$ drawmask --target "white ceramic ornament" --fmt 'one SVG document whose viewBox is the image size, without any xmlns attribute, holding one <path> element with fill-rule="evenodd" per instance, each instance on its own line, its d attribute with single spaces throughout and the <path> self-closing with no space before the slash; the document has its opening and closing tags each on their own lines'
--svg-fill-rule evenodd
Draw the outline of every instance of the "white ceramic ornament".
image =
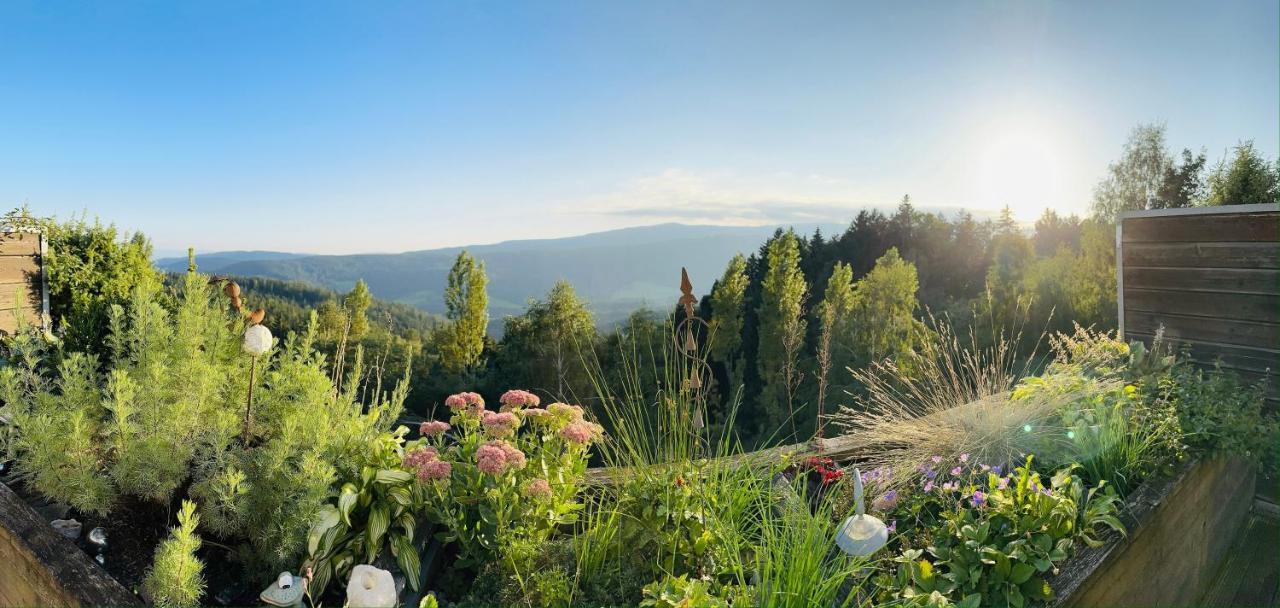
<svg viewBox="0 0 1280 608">
<path fill-rule="evenodd" d="M 251 326 L 246 329 L 244 334 L 243 349 L 246 353 L 254 356 L 258 356 L 266 353 L 270 350 L 273 341 L 271 331 L 266 327 L 260 324 Z"/>
<path fill-rule="evenodd" d="M 357 565 L 352 570 L 351 577 L 347 587 L 347 603 L 350 608 L 395 608 L 398 604 L 398 600 L 394 578 L 389 571 L 380 569 L 370 565 Z"/>
<path fill-rule="evenodd" d="M 865 513 L 864 490 L 860 470 L 854 469 L 854 487 L 855 515 L 846 519 L 836 533 L 836 544 L 847 554 L 855 556 L 869 556 L 887 543 L 888 531 L 883 521 Z"/>
</svg>

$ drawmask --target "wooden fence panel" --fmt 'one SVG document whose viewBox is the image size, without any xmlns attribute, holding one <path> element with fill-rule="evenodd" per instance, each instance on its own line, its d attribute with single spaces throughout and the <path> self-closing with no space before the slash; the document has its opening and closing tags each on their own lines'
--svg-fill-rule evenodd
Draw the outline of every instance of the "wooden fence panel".
<svg viewBox="0 0 1280 608">
<path fill-rule="evenodd" d="M 1129 212 L 1122 215 L 1117 234 L 1117 272 L 1121 333 L 1128 339 L 1150 342 L 1161 329 L 1165 337 L 1189 348 L 1193 361 L 1208 366 L 1217 365 L 1240 374 L 1245 380 L 1266 382 L 1270 405 L 1280 407 L 1280 205 L 1244 205 L 1223 207 Z"/>
<path fill-rule="evenodd" d="M 40 327 L 47 327 L 48 315 L 48 303 L 45 291 L 45 280 L 43 268 L 44 241 L 41 234 L 35 233 L 12 232 L 0 234 L 0 333 L 10 334 L 17 328 L 19 314 L 28 324 Z"/>
</svg>

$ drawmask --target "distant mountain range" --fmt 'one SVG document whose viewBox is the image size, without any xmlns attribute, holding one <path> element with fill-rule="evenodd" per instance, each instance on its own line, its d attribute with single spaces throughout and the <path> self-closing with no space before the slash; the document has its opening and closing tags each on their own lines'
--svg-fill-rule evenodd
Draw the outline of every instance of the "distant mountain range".
<svg viewBox="0 0 1280 608">
<path fill-rule="evenodd" d="M 589 303 L 600 324 L 608 327 L 641 306 L 665 310 L 677 301 L 681 266 L 688 270 L 696 294 L 706 294 L 734 253 L 748 254 L 758 249 L 777 227 L 739 227 L 663 224 L 553 239 L 523 240 L 464 247 L 486 264 L 492 331 L 501 332 L 501 317 L 523 313 L 530 298 L 542 298 L 557 280 L 566 278 Z M 314 255 L 261 251 L 236 251 L 196 255 L 198 267 L 203 272 L 302 281 L 343 292 L 363 277 L 376 297 L 406 303 L 435 314 L 443 313 L 443 292 L 451 263 L 464 246 L 392 254 Z M 162 270 L 183 271 L 188 265 L 185 257 L 157 259 L 156 263 Z M 818 227 L 828 236 L 846 226 L 833 224 L 795 225 L 796 231 L 808 234 Z"/>
</svg>

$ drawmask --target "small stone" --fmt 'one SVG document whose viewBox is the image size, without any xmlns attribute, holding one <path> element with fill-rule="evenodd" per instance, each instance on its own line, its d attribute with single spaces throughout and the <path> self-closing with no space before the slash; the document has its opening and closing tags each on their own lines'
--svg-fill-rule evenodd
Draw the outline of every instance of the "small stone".
<svg viewBox="0 0 1280 608">
<path fill-rule="evenodd" d="M 94 556 L 95 561 L 101 565 L 105 565 L 105 555 L 103 554 L 98 554 Z"/>
<path fill-rule="evenodd" d="M 99 526 L 89 531 L 87 538 L 89 543 L 101 551 L 105 550 L 107 546 L 107 535 L 106 531 L 103 527 Z"/>
<path fill-rule="evenodd" d="M 68 539 L 74 541 L 80 537 L 82 526 L 80 522 L 74 519 L 56 519 L 51 522 L 52 527 L 56 529 L 61 534 Z"/>
</svg>

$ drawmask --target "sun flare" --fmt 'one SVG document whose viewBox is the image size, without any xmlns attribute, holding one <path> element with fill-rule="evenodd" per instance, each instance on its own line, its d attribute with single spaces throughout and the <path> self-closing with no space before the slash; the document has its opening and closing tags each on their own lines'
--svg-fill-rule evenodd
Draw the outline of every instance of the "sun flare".
<svg viewBox="0 0 1280 608">
<path fill-rule="evenodd" d="M 1039 216 L 1045 208 L 1053 205 L 1063 186 L 1063 160 L 1058 140 L 1049 130 L 1030 125 L 1009 125 L 991 130 L 989 139 L 981 145 L 977 176 L 977 191 L 983 204 L 996 208 L 1009 206 L 1016 218 L 1029 221 Z"/>
</svg>

